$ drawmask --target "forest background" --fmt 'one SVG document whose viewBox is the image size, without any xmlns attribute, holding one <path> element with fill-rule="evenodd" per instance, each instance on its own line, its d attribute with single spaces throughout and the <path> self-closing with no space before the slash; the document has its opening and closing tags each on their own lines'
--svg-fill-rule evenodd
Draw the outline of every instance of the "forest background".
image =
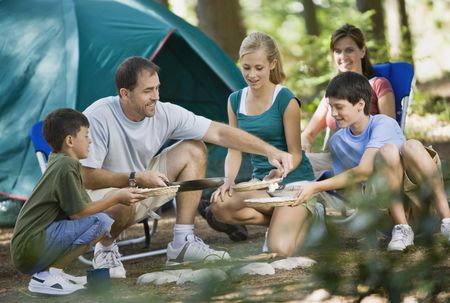
<svg viewBox="0 0 450 303">
<path fill-rule="evenodd" d="M 365 32 L 373 64 L 391 61 L 407 61 L 414 65 L 416 80 L 412 102 L 406 124 L 406 135 L 440 147 L 447 192 L 450 197 L 450 61 L 447 57 L 450 53 L 450 0 L 254 0 L 157 0 L 179 16 L 198 27 L 221 46 L 237 64 L 239 45 L 246 34 L 255 31 L 264 31 L 275 38 L 281 50 L 287 79 L 284 84 L 293 90 L 304 102 L 302 125 L 306 124 L 323 94 L 327 83 L 336 73 L 330 58 L 329 45 L 331 33 L 344 23 L 354 24 Z M 200 285 L 137 285 L 136 280 L 141 274 L 164 270 L 165 255 L 126 262 L 128 279 L 113 282 L 110 293 L 96 296 L 86 293 L 60 298 L 34 296 L 27 291 L 28 276 L 19 273 L 10 262 L 9 245 L 12 233 L 12 228 L 0 229 L 0 302 L 95 302 L 107 300 L 111 302 L 255 302 L 306 301 L 321 290 L 329 294 L 316 302 L 450 302 L 450 247 L 447 241 L 440 241 L 434 237 L 438 223 L 433 217 L 422 217 L 418 223 L 424 231 L 417 239 L 414 251 L 400 255 L 386 254 L 386 240 L 379 240 L 377 230 L 386 224 L 387 219 L 370 208 L 380 200 L 389 201 L 389 197 L 382 196 L 376 201 L 354 201 L 354 205 L 359 207 L 360 217 L 346 228 L 327 221 L 327 233 L 321 238 L 318 246 L 305 249 L 304 254 L 318 261 L 314 268 L 278 272 L 273 276 L 251 276 L 219 282 L 213 279 Z M 196 231 L 207 243 L 223 245 L 232 255 L 243 256 L 259 253 L 265 232 L 264 227 L 249 227 L 249 241 L 233 243 L 223 234 L 213 231 L 199 215 L 196 219 Z M 152 239 L 152 249 L 161 249 L 166 247 L 174 222 L 174 213 L 163 213 L 163 219 L 159 221 L 158 231 Z M 84 275 L 86 268 L 77 262 L 68 272 Z M 122 250 L 126 253 L 142 251 L 142 247 L 134 246 Z M 142 228 L 136 224 L 130 233 L 140 234 Z"/>
<path fill-rule="evenodd" d="M 446 34 L 450 28 L 450 9 L 450 1 L 442 0 L 374 0 L 225 0 L 161 0 L 157 1 L 190 23 L 198 27 L 224 49 L 229 56 L 238 63 L 238 51 L 241 42 L 248 32 L 263 31 L 275 38 L 281 51 L 287 79 L 284 84 L 295 92 L 308 105 L 303 108 L 304 125 L 317 106 L 328 82 L 336 72 L 331 60 L 329 49 L 330 36 L 333 31 L 345 23 L 349 23 L 360 27 L 365 32 L 372 63 L 381 63 L 391 61 L 406 61 L 414 64 L 416 84 L 414 88 L 413 103 L 408 113 L 415 123 L 407 123 L 406 133 L 408 137 L 414 137 L 430 142 L 450 142 L 450 109 L 449 104 L 450 88 L 448 84 L 450 80 L 450 36 Z"/>
</svg>

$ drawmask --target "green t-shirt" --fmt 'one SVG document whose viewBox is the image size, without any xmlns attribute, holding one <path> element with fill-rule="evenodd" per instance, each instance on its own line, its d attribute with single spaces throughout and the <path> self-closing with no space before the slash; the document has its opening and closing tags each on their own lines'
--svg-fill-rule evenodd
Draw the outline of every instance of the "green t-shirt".
<svg viewBox="0 0 450 303">
<path fill-rule="evenodd" d="M 284 113 L 289 103 L 296 96 L 288 89 L 283 86 L 278 92 L 273 103 L 269 109 L 258 115 L 245 115 L 239 111 L 241 99 L 248 89 L 245 88 L 235 92 L 230 95 L 230 103 L 233 111 L 237 117 L 238 127 L 258 137 L 282 151 L 288 151 L 286 139 L 284 131 L 284 126 L 283 119 Z M 302 150 L 302 161 L 283 181 L 284 184 L 306 180 L 314 180 L 314 176 L 311 163 Z M 268 174 L 270 170 L 274 168 L 268 161 L 266 157 L 258 155 L 251 155 L 251 160 L 253 167 L 253 177 L 262 180 Z"/>
<path fill-rule="evenodd" d="M 39 258 L 44 252 L 42 251 L 45 239 L 46 230 L 50 224 L 58 220 L 69 219 L 69 216 L 77 213 L 84 209 L 91 200 L 83 187 L 81 175 L 80 171 L 81 167 L 80 163 L 63 153 L 52 153 L 49 158 L 48 166 L 29 198 L 24 204 L 18 216 L 11 242 L 11 254 L 12 260 L 17 269 L 25 273 L 29 273 L 36 264 Z"/>
</svg>

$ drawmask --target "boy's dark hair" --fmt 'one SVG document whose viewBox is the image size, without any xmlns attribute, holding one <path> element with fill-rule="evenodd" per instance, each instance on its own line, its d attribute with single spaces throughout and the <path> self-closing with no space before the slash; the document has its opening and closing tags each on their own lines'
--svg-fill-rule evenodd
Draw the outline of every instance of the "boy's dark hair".
<svg viewBox="0 0 450 303">
<path fill-rule="evenodd" d="M 125 61 L 121 63 L 116 72 L 115 77 L 116 88 L 119 95 L 120 95 L 120 89 L 125 88 L 131 90 L 133 90 L 137 84 L 138 76 L 142 70 L 147 70 L 152 75 L 159 72 L 160 68 L 155 64 L 147 59 L 143 57 L 133 56 L 135 57 L 128 57 Z"/>
<path fill-rule="evenodd" d="M 85 127 L 89 127 L 89 121 L 85 115 L 75 110 L 68 108 L 62 108 L 53 111 L 47 115 L 44 121 L 43 128 L 43 133 L 44 137 L 47 142 L 51 147 L 53 152 L 60 152 L 62 147 L 63 142 L 68 135 L 76 136 L 83 126 Z"/>
<path fill-rule="evenodd" d="M 354 105 L 363 99 L 365 103 L 364 110 L 364 115 L 369 115 L 369 109 L 371 101 L 372 93 L 372 89 L 368 80 L 362 75 L 358 73 L 352 72 L 344 72 L 334 77 L 330 82 L 327 87 L 325 96 L 328 98 L 332 98 L 343 99 L 347 100 Z"/>
</svg>

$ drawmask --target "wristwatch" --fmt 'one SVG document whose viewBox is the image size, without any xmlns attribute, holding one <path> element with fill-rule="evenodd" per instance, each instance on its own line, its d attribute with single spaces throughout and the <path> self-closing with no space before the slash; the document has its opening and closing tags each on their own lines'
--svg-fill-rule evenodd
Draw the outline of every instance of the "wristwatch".
<svg viewBox="0 0 450 303">
<path fill-rule="evenodd" d="M 137 187 L 136 174 L 136 172 L 131 172 L 128 179 L 129 187 Z"/>
</svg>

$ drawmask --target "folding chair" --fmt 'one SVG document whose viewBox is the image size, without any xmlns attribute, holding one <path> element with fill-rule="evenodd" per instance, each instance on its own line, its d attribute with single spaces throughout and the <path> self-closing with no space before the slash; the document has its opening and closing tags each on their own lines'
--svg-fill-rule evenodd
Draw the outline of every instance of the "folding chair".
<svg viewBox="0 0 450 303">
<path fill-rule="evenodd" d="M 395 98 L 396 114 L 396 119 L 403 131 L 404 129 L 406 120 L 407 110 L 412 99 L 412 88 L 414 77 L 414 70 L 412 64 L 405 62 L 389 62 L 387 63 L 377 64 L 373 66 L 376 77 L 383 77 L 389 80 L 393 89 Z"/>
<path fill-rule="evenodd" d="M 30 134 L 30 138 L 34 148 L 41 172 L 44 173 L 46 169 L 48 161 L 48 158 L 51 152 L 51 148 L 45 140 L 43 136 L 42 127 L 43 129 L 43 121 L 37 121 L 32 127 Z M 144 248 L 148 248 L 150 245 L 151 237 L 156 233 L 159 217 L 156 213 L 153 219 L 152 229 L 149 228 L 148 219 L 144 219 L 142 222 L 144 229 L 144 236 L 132 239 L 119 241 L 116 243 L 120 246 L 134 244 L 145 243 Z M 128 255 L 119 257 L 121 261 L 131 260 L 151 256 L 162 254 L 166 253 L 166 249 L 156 250 L 147 252 Z M 93 263 L 80 255 L 79 260 L 86 265 L 90 265 Z"/>
<path fill-rule="evenodd" d="M 407 110 L 412 100 L 412 88 L 414 81 L 414 70 L 412 64 L 405 62 L 389 62 L 387 63 L 382 63 L 373 65 L 374 73 L 376 77 L 383 77 L 389 80 L 393 89 L 395 100 L 396 119 L 403 131 L 405 128 Z M 325 150 L 331 133 L 330 128 L 327 127 L 323 143 L 322 150 Z"/>
<path fill-rule="evenodd" d="M 396 120 L 404 132 L 405 127 L 407 110 L 412 100 L 412 88 L 414 81 L 414 70 L 412 64 L 405 62 L 389 62 L 374 65 L 373 68 L 376 77 L 383 77 L 389 80 L 393 89 L 395 100 Z M 334 220 L 337 222 L 347 222 L 353 219 L 357 213 L 357 209 L 348 216 L 340 220 Z M 340 205 L 336 205 L 338 200 L 335 198 L 333 207 L 338 209 L 347 211 L 344 204 Z M 323 146 L 324 150 L 330 135 L 330 129 L 327 128 Z M 327 171 L 320 178 L 325 179 L 331 177 L 331 172 Z M 335 190 L 334 192 L 330 194 L 336 194 Z"/>
</svg>

